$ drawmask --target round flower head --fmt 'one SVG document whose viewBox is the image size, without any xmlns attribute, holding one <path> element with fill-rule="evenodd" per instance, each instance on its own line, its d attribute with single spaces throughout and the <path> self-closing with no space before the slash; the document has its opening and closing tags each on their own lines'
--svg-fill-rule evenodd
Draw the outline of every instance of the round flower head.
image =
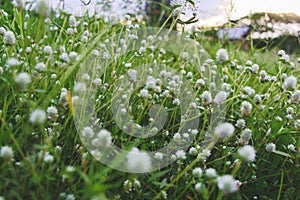
<svg viewBox="0 0 300 200">
<path fill-rule="evenodd" d="M 201 98 L 204 106 L 205 105 L 209 105 L 212 101 L 212 97 L 210 92 L 208 91 L 204 91 L 201 96 Z"/>
<path fill-rule="evenodd" d="M 20 11 L 22 11 L 25 7 L 25 1 L 23 0 L 14 0 L 13 3 L 16 8 Z"/>
<path fill-rule="evenodd" d="M 250 114 L 252 110 L 252 104 L 246 101 L 244 101 L 243 103 L 242 101 L 241 112 L 242 116 L 246 116 Z"/>
<path fill-rule="evenodd" d="M 257 64 L 253 64 L 251 70 L 252 73 L 258 73 L 259 69 L 259 65 Z"/>
<path fill-rule="evenodd" d="M 300 100 L 300 90 L 296 90 L 291 96 L 291 101 L 294 103 L 298 103 Z"/>
<path fill-rule="evenodd" d="M 266 150 L 269 152 L 275 152 L 276 150 L 276 144 L 272 143 L 268 143 L 266 146 Z"/>
<path fill-rule="evenodd" d="M 147 172 L 151 170 L 151 157 L 145 152 L 141 151 L 137 148 L 134 148 L 128 153 L 127 158 L 127 167 L 131 172 L 140 173 Z"/>
<path fill-rule="evenodd" d="M 214 133 L 221 139 L 227 139 L 233 135 L 235 129 L 233 125 L 230 123 L 224 122 L 226 123 L 219 124 L 216 128 L 215 126 Z"/>
<path fill-rule="evenodd" d="M 241 136 L 242 142 L 245 142 L 246 143 L 251 139 L 252 135 L 252 131 L 251 130 L 247 128 L 248 129 L 243 130 Z"/>
<path fill-rule="evenodd" d="M 221 91 L 217 93 L 214 99 L 214 102 L 219 105 L 225 102 L 227 98 L 228 94 L 224 91 Z"/>
<path fill-rule="evenodd" d="M 197 177 L 201 177 L 202 173 L 203 172 L 201 168 L 197 167 L 195 169 L 194 168 L 192 172 L 193 176 Z"/>
<path fill-rule="evenodd" d="M 250 162 L 254 162 L 255 158 L 256 154 L 255 156 L 255 151 L 253 147 L 249 145 L 244 145 L 246 146 L 241 147 L 238 151 L 239 156 L 245 160 L 245 161 Z"/>
<path fill-rule="evenodd" d="M 236 127 L 240 129 L 244 128 L 244 127 L 246 123 L 244 119 L 241 119 L 237 120 L 237 121 L 235 125 Z"/>
<path fill-rule="evenodd" d="M 57 119 L 58 115 L 58 112 L 56 107 L 52 106 L 51 106 L 47 108 L 47 115 L 48 119 L 54 120 Z"/>
<path fill-rule="evenodd" d="M 30 122 L 33 124 L 41 124 L 45 121 L 46 117 L 46 113 L 42 110 L 41 109 L 37 109 L 33 111 L 30 115 Z"/>
<path fill-rule="evenodd" d="M 16 74 L 15 81 L 16 83 L 23 88 L 26 88 L 27 86 L 31 81 L 30 75 L 29 74 L 25 72 L 23 72 L 19 73 L 17 76 Z"/>
<path fill-rule="evenodd" d="M 217 173 L 215 169 L 213 168 L 209 168 L 205 170 L 205 176 L 209 178 L 213 178 L 217 177 Z"/>
<path fill-rule="evenodd" d="M 13 160 L 14 155 L 13 152 L 12 148 L 8 146 L 2 146 L 0 152 L 0 157 L 2 157 L 5 161 L 9 161 Z"/>
<path fill-rule="evenodd" d="M 295 89 L 297 85 L 297 78 L 294 76 L 290 76 L 286 78 L 282 86 L 284 90 L 285 89 Z"/>
<path fill-rule="evenodd" d="M 238 190 L 238 185 L 237 187 L 236 180 L 230 175 L 226 175 L 218 177 L 217 183 L 218 187 L 225 195 L 228 194 L 232 193 Z"/>
<path fill-rule="evenodd" d="M 4 27 L 0 27 L 0 35 L 4 35 L 6 31 Z"/>
<path fill-rule="evenodd" d="M 219 49 L 216 54 L 216 58 L 219 62 L 224 63 L 229 60 L 229 58 L 228 53 L 226 49 Z"/>
<path fill-rule="evenodd" d="M 16 43 L 16 39 L 14 33 L 11 31 L 6 31 L 4 35 L 4 42 L 9 45 L 14 45 Z"/>
<path fill-rule="evenodd" d="M 109 147 L 111 145 L 112 137 L 110 132 L 104 129 L 102 131 L 101 129 L 97 135 L 97 137 L 92 140 L 92 144 L 96 147 Z"/>
</svg>

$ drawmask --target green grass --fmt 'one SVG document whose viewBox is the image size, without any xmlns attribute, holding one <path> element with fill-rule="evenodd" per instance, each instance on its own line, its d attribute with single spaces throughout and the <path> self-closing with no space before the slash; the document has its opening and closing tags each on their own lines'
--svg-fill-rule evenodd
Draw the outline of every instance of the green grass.
<svg viewBox="0 0 300 200">
<path fill-rule="evenodd" d="M 130 96 L 131 116 L 135 123 L 145 126 L 149 124 L 149 111 L 152 104 L 161 104 L 167 108 L 167 119 L 163 128 L 157 135 L 150 138 L 136 138 L 127 134 L 117 123 L 111 105 L 122 97 L 114 95 L 114 89 L 128 72 L 125 63 L 131 63 L 131 69 L 144 64 L 162 63 L 165 69 L 174 69 L 183 81 L 189 80 L 193 87 L 198 79 L 207 77 L 197 69 L 201 66 L 194 66 L 192 62 L 170 52 L 161 53 L 158 45 L 152 53 L 150 49 L 138 56 L 134 50 L 117 57 L 117 48 L 122 46 L 118 34 L 126 34 L 129 29 L 134 32 L 137 28 L 119 24 L 112 25 L 94 17 L 84 16 L 78 19 L 77 33 L 69 34 L 69 16 L 63 12 L 56 16 L 52 15 L 46 20 L 33 12 L 25 10 L 20 12 L 14 8 L 13 15 L 5 16 L 0 13 L 0 24 L 7 30 L 13 31 L 17 41 L 13 46 L 5 43 L 4 35 L 0 35 L 0 65 L 3 71 L 0 75 L 0 148 L 7 146 L 13 148 L 13 159 L 7 159 L 2 155 L 0 159 L 0 195 L 7 199 L 66 199 L 67 195 L 71 200 L 73 194 L 76 199 L 163 199 L 162 191 L 166 192 L 168 199 L 252 199 L 256 196 L 260 199 L 299 199 L 300 173 L 299 163 L 300 129 L 293 124 L 300 119 L 299 108 L 299 101 L 294 103 L 290 102 L 291 94 L 299 88 L 299 84 L 290 90 L 283 90 L 282 73 L 299 78 L 299 66 L 296 55 L 290 55 L 290 62 L 281 61 L 273 50 L 263 50 L 252 48 L 247 52 L 240 50 L 236 45 L 230 44 L 223 46 L 221 42 L 214 43 L 206 40 L 202 34 L 194 35 L 186 34 L 203 46 L 214 62 L 212 66 L 222 79 L 227 77 L 226 83 L 230 85 L 231 91 L 228 95 L 221 119 L 234 125 L 238 119 L 243 119 L 247 122 L 243 129 L 248 128 L 252 131 L 252 137 L 249 141 L 249 145 L 253 146 L 256 152 L 255 162 L 244 162 L 237 153 L 244 144 L 239 142 L 242 130 L 236 127 L 233 135 L 226 140 L 212 143 L 211 154 L 203 159 L 204 135 L 208 133 L 212 108 L 218 109 L 212 105 L 204 106 L 201 99 L 202 93 L 210 88 L 206 85 L 193 89 L 200 112 L 198 133 L 190 145 L 197 150 L 196 156 L 186 153 L 186 159 L 177 161 L 164 168 L 146 174 L 128 173 L 112 169 L 98 161 L 93 157 L 79 136 L 73 117 L 86 104 L 76 104 L 75 99 L 72 108 L 70 98 L 77 95 L 73 90 L 78 70 L 83 66 L 104 66 L 103 60 L 91 56 L 97 48 L 102 57 L 104 46 L 108 48 L 110 66 L 106 67 L 90 72 L 91 79 L 100 78 L 102 82 L 95 90 L 95 110 L 97 119 L 87 118 L 83 113 L 79 113 L 79 127 L 82 128 L 87 119 L 95 122 L 95 128 L 100 126 L 111 133 L 113 144 L 129 151 L 134 146 L 145 151 L 155 151 L 163 147 L 180 130 L 181 116 L 180 106 L 173 105 L 175 95 L 171 93 L 170 97 L 160 96 L 160 92 L 149 89 L 149 93 L 157 98 L 143 98 L 139 96 L 141 88 L 135 88 Z M 205 176 L 204 171 L 209 168 L 214 168 L 219 176 L 229 174 L 242 183 L 237 192 L 226 195 L 218 187 L 218 179 Z M 31 113 L 38 108 L 47 111 L 48 106 L 55 106 L 59 115 L 40 124 L 33 124 L 30 120 Z M 26 72 L 31 76 L 31 81 L 25 89 L 16 83 L 15 78 L 21 72 Z M 262 96 L 262 102 L 255 103 L 252 96 L 243 96 L 245 86 L 249 86 Z M 252 110 L 249 116 L 242 116 L 240 110 L 243 100 L 252 103 Z M 215 57 L 219 48 L 226 48 L 230 59 L 222 63 Z M 263 82 L 259 80 L 259 72 L 264 69 L 271 76 L 275 76 L 277 80 Z M 77 52 L 79 60 L 66 61 L 62 57 L 62 53 Z M 245 66 L 248 59 L 260 67 L 258 74 L 251 73 L 250 66 Z M 200 167 L 203 171 L 202 177 L 197 177 L 191 173 L 195 167 Z M 15 67 L 7 64 L 9 58 L 15 58 L 21 63 Z M 40 71 L 34 68 L 40 61 L 46 65 L 46 71 Z M 276 144 L 276 152 L 265 151 L 268 143 Z M 45 55 L 44 46 L 50 46 L 53 51 L 51 55 Z M 180 73 L 183 67 L 187 72 L 192 72 L 191 79 Z M 198 51 L 185 47 L 180 49 L 180 53 Z M 291 117 L 287 116 L 287 107 L 292 107 L 294 111 Z M 164 82 L 161 87 L 162 92 L 170 88 Z M 112 42 L 104 42 L 110 37 L 116 42 L 112 49 Z M 198 183 L 203 184 L 198 191 L 194 186 Z M 61 88 L 66 88 L 70 95 L 65 95 Z M 291 62 L 295 63 L 295 69 L 289 68 Z M 134 22 L 142 28 L 146 26 L 142 23 Z M 288 148 L 290 144 L 294 145 L 295 151 Z M 81 38 L 87 33 L 87 42 Z M 123 44 L 132 44 L 128 38 Z M 243 70 L 237 70 L 238 65 L 243 66 Z M 278 94 L 281 100 L 275 101 Z M 121 117 L 120 122 L 126 119 Z M 72 166 L 74 171 L 67 167 Z"/>
</svg>

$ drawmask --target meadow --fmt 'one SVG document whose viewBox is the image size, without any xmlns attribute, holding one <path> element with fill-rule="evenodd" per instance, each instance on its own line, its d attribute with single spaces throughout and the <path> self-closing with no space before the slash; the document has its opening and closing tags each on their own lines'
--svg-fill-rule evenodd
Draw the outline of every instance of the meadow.
<svg viewBox="0 0 300 200">
<path fill-rule="evenodd" d="M 36 10 L 29 10 L 17 4 L 9 11 L 0 9 L 0 199 L 145 199 L 300 199 L 300 115 L 299 111 L 300 91 L 298 80 L 300 76 L 300 54 L 289 55 L 282 49 L 257 49 L 252 45 L 248 51 L 241 50 L 240 45 L 207 40 L 201 31 L 174 31 L 175 19 L 168 29 L 163 22 L 160 27 L 150 28 L 144 21 L 136 21 L 131 15 L 123 23 L 111 23 L 95 16 L 75 17 L 61 11 L 51 11 L 46 5 L 39 5 Z"/>
</svg>

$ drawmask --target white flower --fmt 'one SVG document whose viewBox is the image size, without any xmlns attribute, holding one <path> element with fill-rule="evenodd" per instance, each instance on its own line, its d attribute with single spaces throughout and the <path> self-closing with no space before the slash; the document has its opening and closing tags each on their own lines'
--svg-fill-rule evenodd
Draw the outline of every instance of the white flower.
<svg viewBox="0 0 300 200">
<path fill-rule="evenodd" d="M 258 94 L 257 94 L 253 97 L 253 101 L 256 103 L 260 103 L 262 100 L 261 96 Z"/>
<path fill-rule="evenodd" d="M 266 146 L 266 150 L 269 152 L 275 152 L 276 150 L 276 144 L 272 143 L 268 143 Z"/>
<path fill-rule="evenodd" d="M 217 173 L 215 169 L 213 168 L 209 168 L 205 170 L 205 175 L 209 178 L 213 178 L 217 177 Z"/>
<path fill-rule="evenodd" d="M 50 11 L 51 9 L 49 5 L 46 0 L 38 0 L 37 3 L 35 10 L 40 16 L 44 17 L 48 17 L 50 15 Z"/>
<path fill-rule="evenodd" d="M 176 150 L 176 155 L 177 159 L 182 159 L 182 160 L 186 159 L 186 152 L 183 150 L 178 150 L 177 152 Z"/>
<path fill-rule="evenodd" d="M 219 105 L 225 102 L 227 98 L 228 94 L 224 91 L 219 91 L 216 95 L 214 99 L 214 102 Z"/>
<path fill-rule="evenodd" d="M 92 128 L 88 126 L 89 127 L 84 127 L 82 131 L 81 132 L 82 137 L 86 139 L 90 139 L 94 137 L 94 132 Z"/>
<path fill-rule="evenodd" d="M 130 80 L 135 82 L 136 80 L 137 82 L 137 71 L 133 69 L 129 69 L 127 73 L 129 77 Z"/>
<path fill-rule="evenodd" d="M 52 47 L 50 46 L 44 46 L 43 51 L 45 55 L 51 55 L 52 53 Z"/>
<path fill-rule="evenodd" d="M 238 190 L 238 185 L 237 187 L 236 180 L 230 175 L 225 175 L 218 177 L 217 182 L 219 183 L 217 184 L 219 189 L 225 194 L 233 193 L 234 192 Z"/>
<path fill-rule="evenodd" d="M 248 96 L 253 96 L 255 94 L 255 90 L 248 86 L 246 86 L 243 88 L 245 92 L 246 92 Z"/>
<path fill-rule="evenodd" d="M 77 53 L 73 51 L 71 52 L 70 52 L 68 56 L 71 62 L 72 61 L 76 61 L 78 57 L 78 53 Z"/>
<path fill-rule="evenodd" d="M 163 158 L 163 154 L 159 152 L 157 152 L 154 154 L 154 158 L 161 161 Z"/>
<path fill-rule="evenodd" d="M 102 131 L 101 129 L 97 135 L 97 137 L 92 140 L 92 144 L 97 147 L 109 147 L 111 145 L 112 141 L 112 137 L 110 132 L 104 129 Z"/>
<path fill-rule="evenodd" d="M 246 123 L 244 119 L 241 119 L 237 120 L 237 121 L 235 125 L 236 127 L 240 129 L 244 128 L 244 127 Z"/>
<path fill-rule="evenodd" d="M 219 62 L 223 63 L 229 60 L 229 58 L 228 53 L 226 49 L 219 49 L 216 54 L 216 58 Z"/>
<path fill-rule="evenodd" d="M 47 108 L 47 115 L 48 119 L 55 120 L 58 116 L 58 112 L 56 107 L 52 106 L 51 106 Z"/>
<path fill-rule="evenodd" d="M 241 108 L 241 112 L 242 116 L 246 116 L 250 114 L 252 110 L 252 104 L 247 101 L 243 101 L 245 102 L 242 102 Z"/>
<path fill-rule="evenodd" d="M 210 92 L 208 91 L 204 91 L 201 96 L 201 98 L 204 106 L 205 105 L 209 105 L 212 101 L 212 97 Z"/>
<path fill-rule="evenodd" d="M 76 199 L 74 195 L 73 194 L 69 194 L 67 195 L 65 200 L 75 200 Z"/>
<path fill-rule="evenodd" d="M 4 160 L 9 161 L 13 160 L 14 154 L 12 148 L 8 146 L 2 146 L 0 152 L 0 158 L 1 156 Z"/>
<path fill-rule="evenodd" d="M 7 61 L 7 65 L 10 67 L 16 67 L 20 65 L 20 63 L 18 59 L 14 58 L 9 58 Z"/>
<path fill-rule="evenodd" d="M 149 93 L 147 89 L 142 89 L 139 94 L 141 97 L 146 98 L 149 96 Z"/>
<path fill-rule="evenodd" d="M 230 123 L 224 122 L 226 123 L 219 124 L 219 125 L 215 127 L 214 132 L 219 138 L 223 139 L 227 139 L 233 135 L 235 127 Z"/>
<path fill-rule="evenodd" d="M 54 159 L 54 157 L 48 152 L 46 152 L 44 156 L 43 161 L 47 163 L 52 163 Z"/>
<path fill-rule="evenodd" d="M 138 173 L 149 172 L 151 169 L 151 159 L 149 155 L 145 152 L 141 151 L 137 148 L 134 148 L 128 153 L 127 158 L 127 169 L 131 171 L 132 172 Z"/>
<path fill-rule="evenodd" d="M 30 75 L 29 74 L 25 72 L 22 72 L 18 74 L 18 76 L 17 74 L 15 78 L 15 82 L 23 88 L 26 88 L 27 86 L 31 81 Z"/>
<path fill-rule="evenodd" d="M 277 54 L 277 55 L 281 57 L 282 56 L 286 54 L 287 53 L 283 50 L 279 50 Z"/>
<path fill-rule="evenodd" d="M 43 63 L 38 63 L 35 67 L 35 69 L 38 71 L 42 71 L 40 72 L 45 71 L 47 70 L 45 69 L 47 69 L 45 64 Z"/>
<path fill-rule="evenodd" d="M 296 90 L 291 96 L 291 101 L 294 103 L 296 103 L 300 101 L 300 90 Z"/>
<path fill-rule="evenodd" d="M 282 87 L 284 88 L 282 89 L 295 89 L 297 85 L 297 78 L 294 76 L 290 76 L 286 78 L 284 82 Z"/>
<path fill-rule="evenodd" d="M 4 35 L 6 31 L 4 27 L 0 27 L 0 35 Z"/>
<path fill-rule="evenodd" d="M 11 31 L 6 31 L 4 35 L 4 42 L 9 45 L 14 45 L 16 43 L 16 39 L 14 33 Z"/>
<path fill-rule="evenodd" d="M 295 151 L 295 146 L 292 144 L 290 144 L 286 147 L 291 151 Z"/>
<path fill-rule="evenodd" d="M 14 0 L 13 3 L 15 7 L 19 10 L 23 10 L 25 7 L 25 1 L 23 0 Z"/>
<path fill-rule="evenodd" d="M 195 169 L 194 168 L 192 172 L 193 176 L 197 177 L 201 177 L 201 176 L 203 172 L 201 168 L 197 167 Z"/>
<path fill-rule="evenodd" d="M 294 121 L 294 125 L 295 129 L 299 131 L 300 129 L 300 119 Z"/>
<path fill-rule="evenodd" d="M 248 129 L 243 130 L 241 136 L 241 140 L 242 138 L 243 142 L 247 142 L 251 139 L 252 135 L 252 131 L 251 130 L 247 128 Z"/>
<path fill-rule="evenodd" d="M 202 183 L 201 184 L 200 182 L 195 185 L 195 190 L 199 192 L 201 191 Z"/>
<path fill-rule="evenodd" d="M 242 147 L 238 150 L 238 152 L 239 156 L 243 158 L 245 161 L 250 162 L 254 162 L 256 154 L 255 153 L 255 149 L 252 147 L 254 146 L 246 145 Z"/>
<path fill-rule="evenodd" d="M 69 19 L 69 23 L 70 27 L 74 28 L 77 27 L 77 22 L 75 17 L 74 16 L 70 16 Z"/>
<path fill-rule="evenodd" d="M 252 73 L 258 73 L 259 69 L 259 65 L 257 64 L 253 64 L 251 69 Z"/>
<path fill-rule="evenodd" d="M 30 122 L 33 124 L 41 124 L 45 121 L 46 117 L 46 115 L 44 111 L 40 109 L 37 109 L 33 111 L 30 115 Z"/>
<path fill-rule="evenodd" d="M 86 90 L 86 84 L 82 82 L 76 82 L 74 86 L 74 93 L 84 93 Z"/>
<path fill-rule="evenodd" d="M 189 150 L 189 154 L 193 156 L 196 156 L 198 152 L 196 148 L 195 147 L 191 147 Z"/>
</svg>

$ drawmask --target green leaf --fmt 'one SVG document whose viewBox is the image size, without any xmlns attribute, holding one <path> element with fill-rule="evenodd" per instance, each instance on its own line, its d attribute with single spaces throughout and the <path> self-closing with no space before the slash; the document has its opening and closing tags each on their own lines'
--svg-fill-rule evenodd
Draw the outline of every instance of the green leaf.
<svg viewBox="0 0 300 200">
<path fill-rule="evenodd" d="M 280 155 L 291 158 L 292 156 L 284 152 L 276 150 L 277 151 L 273 152 L 279 155 Z"/>
</svg>

